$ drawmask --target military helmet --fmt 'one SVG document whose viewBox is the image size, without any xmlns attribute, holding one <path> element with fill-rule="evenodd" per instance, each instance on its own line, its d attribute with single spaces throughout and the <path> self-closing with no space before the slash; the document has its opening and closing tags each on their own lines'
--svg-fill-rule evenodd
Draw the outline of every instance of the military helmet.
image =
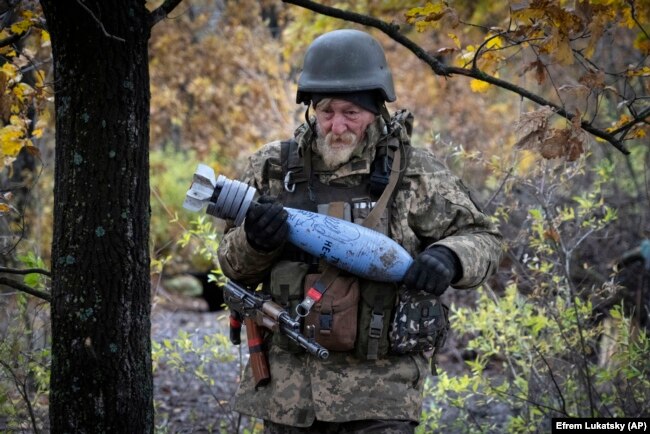
<svg viewBox="0 0 650 434">
<path fill-rule="evenodd" d="M 337 94 L 364 91 L 377 91 L 379 97 L 385 101 L 391 102 L 396 100 L 391 72 L 387 63 L 383 49 L 377 40 L 365 32 L 351 29 L 344 29 L 329 32 L 316 38 L 308 48 L 305 54 L 302 72 L 298 82 L 297 103 L 310 104 L 312 93 L 325 94 Z"/>
</svg>

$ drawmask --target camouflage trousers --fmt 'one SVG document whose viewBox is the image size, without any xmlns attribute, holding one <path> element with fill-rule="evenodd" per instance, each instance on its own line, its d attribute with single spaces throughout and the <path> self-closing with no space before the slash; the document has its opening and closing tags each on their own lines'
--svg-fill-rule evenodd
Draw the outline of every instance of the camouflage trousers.
<svg viewBox="0 0 650 434">
<path fill-rule="evenodd" d="M 317 420 L 309 427 L 302 428 L 279 424 L 268 421 L 264 421 L 264 434 L 305 434 L 309 433 L 328 434 L 413 434 L 417 425 L 415 421 L 401 420 L 375 420 L 363 420 L 344 422 L 339 423 L 335 422 L 326 422 Z"/>
</svg>

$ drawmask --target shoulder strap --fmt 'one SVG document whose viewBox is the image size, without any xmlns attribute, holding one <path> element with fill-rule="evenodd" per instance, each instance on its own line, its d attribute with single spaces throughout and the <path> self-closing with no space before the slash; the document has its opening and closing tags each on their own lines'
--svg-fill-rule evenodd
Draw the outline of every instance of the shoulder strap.
<svg viewBox="0 0 650 434">
<path fill-rule="evenodd" d="M 382 137 L 377 145 L 375 158 L 372 164 L 371 175 L 369 183 L 370 193 L 379 197 L 388 184 L 391 166 L 395 153 L 398 149 L 402 149 L 404 162 L 407 163 L 410 156 L 410 137 L 412 132 L 413 116 L 408 110 L 400 110 L 394 114 L 386 126 L 387 130 L 387 134 Z M 406 168 L 406 164 L 402 165 Z"/>
</svg>

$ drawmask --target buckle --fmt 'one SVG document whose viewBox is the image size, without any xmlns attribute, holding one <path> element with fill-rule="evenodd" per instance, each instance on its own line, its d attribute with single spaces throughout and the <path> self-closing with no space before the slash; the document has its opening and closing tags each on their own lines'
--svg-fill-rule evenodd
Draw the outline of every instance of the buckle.
<svg viewBox="0 0 650 434">
<path fill-rule="evenodd" d="M 288 171 L 285 176 L 283 181 L 283 185 L 286 192 L 293 193 L 295 190 L 295 183 L 293 180 L 293 171 Z"/>
<path fill-rule="evenodd" d="M 380 339 L 383 326 L 383 319 L 384 315 L 382 314 L 373 313 L 370 323 L 369 332 L 369 337 L 376 339 Z"/>
<path fill-rule="evenodd" d="M 321 334 L 328 334 L 330 333 L 332 328 L 333 318 L 331 313 L 325 313 L 321 312 L 319 320 L 320 330 Z"/>
</svg>

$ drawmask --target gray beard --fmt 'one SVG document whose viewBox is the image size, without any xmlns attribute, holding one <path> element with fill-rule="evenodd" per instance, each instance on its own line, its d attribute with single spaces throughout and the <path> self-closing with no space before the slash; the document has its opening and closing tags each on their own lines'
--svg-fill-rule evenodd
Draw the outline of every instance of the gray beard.
<svg viewBox="0 0 650 434">
<path fill-rule="evenodd" d="M 323 136 L 317 124 L 315 127 L 316 131 L 316 137 L 313 146 L 314 151 L 321 156 L 324 165 L 327 170 L 333 170 L 348 162 L 355 155 L 360 155 L 365 147 L 370 144 L 375 144 L 381 136 L 381 132 L 383 128 L 383 122 L 380 116 L 379 115 L 366 129 L 361 138 L 356 137 L 350 141 L 355 145 L 336 150 L 332 149 L 330 145 L 332 137 L 328 140 L 327 136 Z"/>
<path fill-rule="evenodd" d="M 334 140 L 334 136 L 331 132 L 325 136 L 318 130 L 316 140 L 316 151 L 322 158 L 325 168 L 329 170 L 335 169 L 348 162 L 359 146 L 362 141 L 354 134 L 349 132 L 342 135 L 342 139 L 346 142 L 346 146 L 340 149 L 336 149 L 331 146 L 331 142 Z"/>
</svg>

